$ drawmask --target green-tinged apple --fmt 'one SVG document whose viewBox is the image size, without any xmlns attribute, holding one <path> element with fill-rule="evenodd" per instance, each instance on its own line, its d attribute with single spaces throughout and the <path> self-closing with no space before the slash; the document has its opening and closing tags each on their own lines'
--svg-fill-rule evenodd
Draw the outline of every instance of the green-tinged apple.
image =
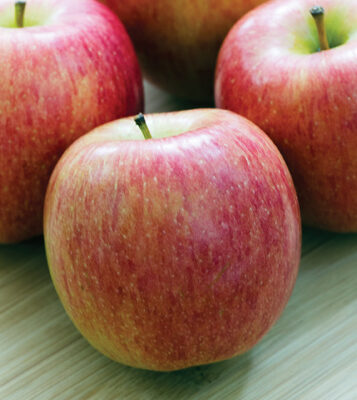
<svg viewBox="0 0 357 400">
<path fill-rule="evenodd" d="M 214 69 L 219 48 L 229 30 L 242 15 L 266 0 L 131 0 L 100 0 L 112 8 L 117 14 L 127 28 L 136 48 L 146 76 L 153 82 L 180 97 L 207 102 L 213 98 L 214 76 Z"/>
<path fill-rule="evenodd" d="M 141 111 L 143 99 L 142 81 L 138 62 L 132 45 L 124 27 L 113 13 L 103 5 L 91 0 L 32 0 L 27 3 L 2 0 L 0 4 L 0 168 L 0 243 L 17 242 L 42 233 L 44 196 L 50 175 L 61 154 L 76 139 L 100 124 Z"/>
<path fill-rule="evenodd" d="M 289 0 L 276 0 L 263 5 L 251 12 L 233 27 L 223 45 L 219 55 L 216 73 L 215 96 L 217 106 L 235 111 L 245 116 L 257 124 L 270 136 L 281 151 L 293 176 L 300 202 L 303 222 L 308 225 L 340 232 L 357 232 L 357 2 L 353 0 Z"/>
<path fill-rule="evenodd" d="M 290 174 L 279 152 L 267 136 L 251 122 L 229 111 L 210 109 L 199 109 L 172 113 L 147 115 L 148 130 L 143 128 L 146 141 L 132 118 L 122 119 L 105 125 L 82 137 L 67 150 L 58 163 L 51 178 L 45 200 L 44 227 L 46 250 L 52 279 L 65 309 L 76 326 L 93 346 L 112 359 L 131 366 L 155 370 L 173 370 L 223 360 L 244 352 L 256 344 L 279 317 L 291 293 L 298 270 L 301 241 L 299 206 Z"/>
</svg>

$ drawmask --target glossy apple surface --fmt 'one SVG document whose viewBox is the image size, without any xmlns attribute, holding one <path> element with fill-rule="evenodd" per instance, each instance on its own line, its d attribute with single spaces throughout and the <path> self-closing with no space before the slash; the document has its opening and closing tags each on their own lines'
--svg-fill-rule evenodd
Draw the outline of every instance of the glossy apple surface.
<svg viewBox="0 0 357 400">
<path fill-rule="evenodd" d="M 245 352 L 258 342 L 280 315 L 291 293 L 298 270 L 301 240 L 299 208 L 294 187 L 286 166 L 275 146 L 254 124 L 228 111 L 209 109 L 197 109 L 183 112 L 147 115 L 147 121 L 154 139 L 144 140 L 133 119 L 123 119 L 100 127 L 76 141 L 65 153 L 54 170 L 46 195 L 44 225 L 46 249 L 51 275 L 57 291 L 70 318 L 92 345 L 112 359 L 132 366 L 156 370 L 173 370 L 223 360 Z"/>
<path fill-rule="evenodd" d="M 100 124 L 138 112 L 142 107 L 142 82 L 138 62 L 129 38 L 122 24 L 110 10 L 95 1 L 87 0 L 70 1 L 66 0 L 32 0 L 28 2 L 25 11 L 23 28 L 15 28 L 14 1 L 3 0 L 0 4 L 0 166 L 0 243 L 17 242 L 42 233 L 43 205 L 46 188 L 52 170 L 64 150 L 77 138 Z"/>
<path fill-rule="evenodd" d="M 264 1 L 264 0 L 165 0 L 100 0 L 115 11 L 128 30 L 130 35 L 133 40 L 146 76 L 154 83 L 176 95 L 188 99 L 209 102 L 213 96 L 214 76 L 214 69 L 219 48 L 228 31 L 242 15 Z"/>
<path fill-rule="evenodd" d="M 220 51 L 216 75 L 216 102 L 217 106 L 235 111 L 245 116 L 257 124 L 270 136 L 281 151 L 289 167 L 296 185 L 305 224 L 334 231 L 357 232 L 357 2 L 349 0 L 322 0 L 318 2 L 309 0 L 277 0 L 252 11 L 232 28 Z M 317 31 L 308 9 L 317 3 L 325 8 L 326 31 L 330 46 L 330 50 L 320 51 Z"/>
</svg>

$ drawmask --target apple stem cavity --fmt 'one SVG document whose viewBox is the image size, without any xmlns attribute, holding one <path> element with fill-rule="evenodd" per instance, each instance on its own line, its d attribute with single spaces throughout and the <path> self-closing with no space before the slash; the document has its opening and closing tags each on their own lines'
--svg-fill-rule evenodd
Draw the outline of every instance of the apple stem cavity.
<svg viewBox="0 0 357 400">
<path fill-rule="evenodd" d="M 320 45 L 320 50 L 322 51 L 330 49 L 329 45 L 325 28 L 324 16 L 325 12 L 324 8 L 320 6 L 315 6 L 310 9 L 310 12 L 315 21 L 318 33 Z"/>
<path fill-rule="evenodd" d="M 24 16 L 26 4 L 26 1 L 24 0 L 19 0 L 15 2 L 15 21 L 16 25 L 18 28 L 22 28 L 24 25 Z"/>
<path fill-rule="evenodd" d="M 139 113 L 135 118 L 134 120 L 137 125 L 140 129 L 145 139 L 152 139 L 152 136 L 149 130 L 145 119 L 143 114 L 141 113 Z"/>
</svg>

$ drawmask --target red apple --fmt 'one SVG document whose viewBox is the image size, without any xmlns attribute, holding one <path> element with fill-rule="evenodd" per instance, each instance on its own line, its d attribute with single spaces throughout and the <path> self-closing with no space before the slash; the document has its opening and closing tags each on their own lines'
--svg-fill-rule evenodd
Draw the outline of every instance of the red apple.
<svg viewBox="0 0 357 400">
<path fill-rule="evenodd" d="M 138 52 L 139 58 L 148 78 L 163 88 L 181 97 L 194 100 L 207 101 L 213 97 L 214 69 L 219 48 L 228 31 L 232 26 L 243 14 L 264 1 L 264 0 L 179 0 L 100 0 L 115 11 L 128 30 Z"/>
<path fill-rule="evenodd" d="M 325 28 L 330 49 L 320 51 L 319 35 L 309 9 L 316 4 L 316 0 L 277 0 L 261 6 L 250 13 L 234 26 L 225 41 L 219 55 L 216 76 L 216 106 L 235 111 L 245 116 L 257 124 L 270 136 L 281 151 L 289 167 L 296 185 L 305 224 L 334 231 L 357 232 L 357 2 L 353 0 L 322 0 L 317 3 L 325 9 Z"/>
<path fill-rule="evenodd" d="M 44 216 L 44 232 L 48 261 L 53 281 L 62 302 L 72 321 L 93 346 L 114 360 L 136 367 L 158 370 L 173 370 L 223 360 L 244 352 L 257 343 L 279 317 L 291 293 L 298 270 L 301 240 L 299 208 L 294 187 L 285 163 L 274 145 L 255 125 L 231 112 L 211 109 L 199 109 L 187 111 L 146 116 L 154 139 L 144 140 L 132 118 L 119 120 L 100 127 L 76 141 L 65 153 L 54 170 L 46 196 Z"/>
<path fill-rule="evenodd" d="M 51 172 L 62 153 L 75 139 L 97 126 L 120 117 L 138 112 L 142 107 L 143 98 L 142 83 L 138 62 L 129 38 L 123 26 L 114 14 L 101 4 L 91 0 L 31 0 L 25 9 L 23 29 L 15 26 L 14 1 L 2 0 L 0 6 L 0 157 L 0 243 L 19 241 L 42 233 L 42 220 L 44 196 Z"/>
</svg>

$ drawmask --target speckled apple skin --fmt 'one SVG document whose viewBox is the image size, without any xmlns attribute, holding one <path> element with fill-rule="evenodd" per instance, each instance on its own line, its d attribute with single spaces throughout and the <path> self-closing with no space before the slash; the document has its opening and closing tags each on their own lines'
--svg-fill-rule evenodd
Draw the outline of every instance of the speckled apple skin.
<svg viewBox="0 0 357 400">
<path fill-rule="evenodd" d="M 214 70 L 219 49 L 225 36 L 236 21 L 255 6 L 261 4 L 265 0 L 136 0 L 100 0 L 115 11 L 128 30 L 138 53 L 141 64 L 148 79 L 163 88 L 180 97 L 207 103 L 213 99 L 214 75 Z"/>
<path fill-rule="evenodd" d="M 142 81 L 137 59 L 126 31 L 115 15 L 102 5 L 90 0 L 71 1 L 67 0 L 51 1 L 53 17 L 45 26 L 18 29 L 0 28 L 0 230 L 0 243 L 17 242 L 42 233 L 44 196 L 50 175 L 61 154 L 75 139 L 102 123 L 135 113 L 142 109 L 143 100 Z M 49 7 L 49 1 L 32 0 L 27 7 Z M 4 7 L 13 7 L 13 2 L 5 1 L 1 4 L 0 13 Z"/>
<path fill-rule="evenodd" d="M 279 317 L 290 296 L 298 271 L 301 243 L 300 214 L 295 190 L 288 170 L 276 147 L 255 125 L 231 112 L 220 110 L 195 110 L 176 113 L 176 116 L 200 120 L 202 127 L 175 137 L 142 141 L 120 141 L 120 133 L 104 140 L 101 128 L 81 138 L 67 150 L 54 170 L 46 196 L 44 226 L 46 249 L 52 279 L 65 309 L 76 326 L 92 345 L 112 359 L 131 366 L 155 370 L 173 370 L 223 360 L 245 352 L 257 343 Z"/>
<path fill-rule="evenodd" d="M 221 49 L 216 70 L 216 106 L 238 112 L 257 124 L 271 137 L 282 153 L 292 174 L 299 198 L 303 222 L 308 225 L 339 232 L 357 232 L 357 36 L 351 37 L 348 43 L 330 50 L 311 54 L 299 54 L 294 51 L 295 41 L 306 33 L 310 16 L 309 9 L 317 2 L 313 0 L 280 0 L 263 6 L 253 11 L 232 28 Z M 325 8 L 326 17 L 336 9 L 345 13 L 344 24 L 357 26 L 357 2 L 348 0 L 335 1 L 322 0 L 317 3 Z"/>
</svg>

